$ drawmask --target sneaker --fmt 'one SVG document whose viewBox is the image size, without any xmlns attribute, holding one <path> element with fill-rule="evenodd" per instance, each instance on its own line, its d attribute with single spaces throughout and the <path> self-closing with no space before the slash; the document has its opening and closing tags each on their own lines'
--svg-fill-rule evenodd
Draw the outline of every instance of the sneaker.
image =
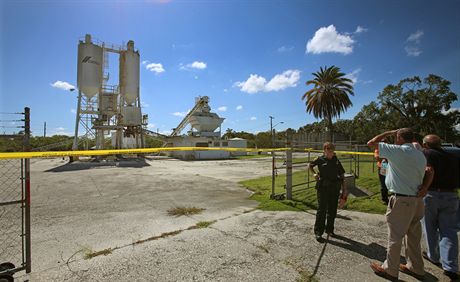
<svg viewBox="0 0 460 282">
<path fill-rule="evenodd" d="M 443 274 L 449 277 L 450 279 L 455 281 L 459 279 L 460 277 L 458 274 L 458 273 L 445 270 L 444 270 Z"/>
</svg>

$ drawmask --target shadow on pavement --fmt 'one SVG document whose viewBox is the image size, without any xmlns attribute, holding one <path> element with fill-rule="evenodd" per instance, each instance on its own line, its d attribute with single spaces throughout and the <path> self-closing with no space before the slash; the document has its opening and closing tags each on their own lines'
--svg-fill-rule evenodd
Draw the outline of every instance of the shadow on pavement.
<svg viewBox="0 0 460 282">
<path fill-rule="evenodd" d="M 327 239 L 327 243 L 333 245 L 352 251 L 368 258 L 371 260 L 374 260 L 382 262 L 386 259 L 386 248 L 374 242 L 367 245 L 340 235 L 335 235 L 335 238 L 329 237 L 329 235 Z M 439 279 L 429 272 L 425 272 L 425 278 L 421 281 L 439 281 Z M 400 259 L 401 263 L 406 263 L 405 258 L 401 256 Z"/>
<path fill-rule="evenodd" d="M 109 168 L 116 167 L 121 167 L 125 168 L 127 167 L 136 168 L 140 168 L 150 166 L 142 157 L 137 159 L 125 159 L 113 161 L 109 161 L 105 160 L 84 162 L 78 161 L 73 162 L 44 171 L 47 172 L 63 172 L 84 170 L 98 168 L 111 167 Z"/>
</svg>

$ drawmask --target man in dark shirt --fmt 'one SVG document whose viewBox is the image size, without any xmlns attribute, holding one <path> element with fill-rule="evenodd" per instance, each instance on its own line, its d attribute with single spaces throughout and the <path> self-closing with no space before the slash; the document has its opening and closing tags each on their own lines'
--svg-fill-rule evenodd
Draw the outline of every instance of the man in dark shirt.
<svg viewBox="0 0 460 282">
<path fill-rule="evenodd" d="M 343 182 L 345 170 L 340 162 L 334 153 L 335 147 L 332 143 L 328 142 L 323 144 L 324 155 L 315 159 L 314 161 L 309 164 L 309 168 L 317 181 L 317 191 L 318 207 L 316 215 L 316 219 L 314 229 L 315 237 L 318 242 L 324 242 L 322 235 L 325 229 L 327 234 L 332 237 L 335 236 L 334 231 L 334 223 L 337 212 L 338 200 L 340 192 L 340 188 L 345 189 Z M 319 173 L 318 173 L 313 169 L 316 165 L 318 167 Z M 326 222 L 326 216 L 327 218 L 327 225 Z"/>
<path fill-rule="evenodd" d="M 428 252 L 423 254 L 426 259 L 444 269 L 444 274 L 453 280 L 458 279 L 458 239 L 456 229 L 456 217 L 459 206 L 459 201 L 457 191 L 459 187 L 459 164 L 456 157 L 444 151 L 441 147 L 441 139 L 435 135 L 426 135 L 423 140 L 424 153 L 427 159 L 427 170 L 431 170 L 435 173 L 433 180 L 424 199 L 425 209 L 425 215 L 423 219 L 423 229 L 428 249 Z"/>
</svg>

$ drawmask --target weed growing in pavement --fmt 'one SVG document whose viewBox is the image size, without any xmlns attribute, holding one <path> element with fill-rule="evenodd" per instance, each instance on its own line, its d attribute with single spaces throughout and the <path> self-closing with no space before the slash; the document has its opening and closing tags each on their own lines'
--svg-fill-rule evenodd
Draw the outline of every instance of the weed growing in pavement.
<svg viewBox="0 0 460 282">
<path fill-rule="evenodd" d="M 212 221 L 202 221 L 198 222 L 195 226 L 198 228 L 206 228 L 215 223 L 216 221 L 214 220 Z"/>
<path fill-rule="evenodd" d="M 183 216 L 190 215 L 199 214 L 206 209 L 202 208 L 190 207 L 176 207 L 171 209 L 170 209 L 166 212 L 168 212 L 168 215 L 179 217 L 179 216 Z"/>
<path fill-rule="evenodd" d="M 111 249 L 113 248 L 109 248 L 99 251 L 93 251 L 88 249 L 85 253 L 84 255 L 84 259 L 88 259 L 87 260 L 97 256 L 103 255 L 105 256 L 111 254 L 113 250 Z"/>
</svg>

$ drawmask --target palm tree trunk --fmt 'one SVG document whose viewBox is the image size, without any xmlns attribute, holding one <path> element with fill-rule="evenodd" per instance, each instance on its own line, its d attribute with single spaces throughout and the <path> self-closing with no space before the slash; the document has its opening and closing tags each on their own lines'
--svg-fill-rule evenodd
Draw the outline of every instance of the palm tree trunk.
<svg viewBox="0 0 460 282">
<path fill-rule="evenodd" d="M 329 115 L 328 114 L 327 121 L 329 129 L 328 140 L 326 141 L 333 142 L 333 128 L 332 117 Z"/>
</svg>

